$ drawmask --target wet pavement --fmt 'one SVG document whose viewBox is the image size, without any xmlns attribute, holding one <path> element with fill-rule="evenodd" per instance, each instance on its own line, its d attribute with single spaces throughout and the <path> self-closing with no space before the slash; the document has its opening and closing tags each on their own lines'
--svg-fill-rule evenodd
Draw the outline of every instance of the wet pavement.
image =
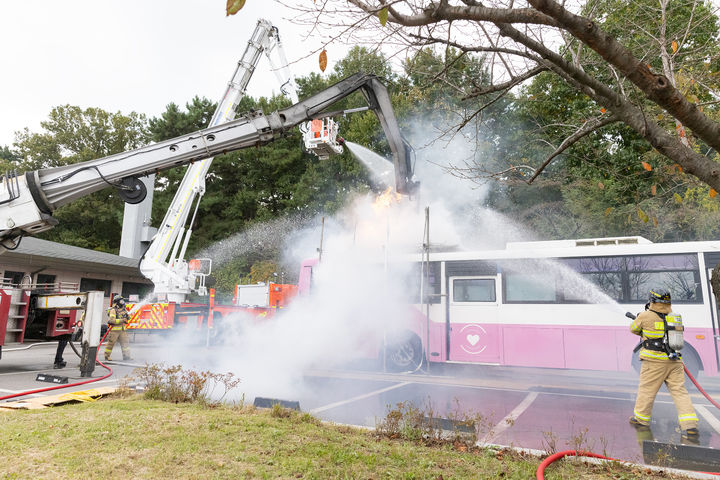
<svg viewBox="0 0 720 480">
<path fill-rule="evenodd" d="M 631 372 L 597 372 L 450 364 L 432 365 L 430 371 L 411 374 L 386 373 L 367 363 L 352 368 L 325 370 L 306 370 L 294 397 L 283 400 L 299 401 L 301 409 L 327 421 L 373 427 L 401 402 L 420 408 L 435 418 L 477 418 L 480 442 L 543 450 L 582 449 L 637 463 L 643 463 L 642 441 L 653 439 L 660 442 L 683 443 L 677 428 L 676 411 L 671 398 L 663 386 L 655 402 L 651 431 L 637 431 L 627 423 L 633 409 L 638 376 Z M 38 373 L 68 375 L 70 382 L 86 380 L 79 375 L 78 360 L 68 347 L 65 356 L 69 366 L 62 370 L 51 369 L 55 346 L 51 344 L 15 351 L 5 348 L 0 363 L 0 396 L 52 385 L 34 380 Z M 720 449 L 720 412 L 690 384 L 689 390 L 700 421 L 699 445 Z M 141 338 L 131 345 L 135 361 L 131 364 L 109 364 L 115 371 L 110 378 L 91 384 L 48 393 L 88 389 L 99 385 L 115 385 L 138 365 L 153 361 L 153 341 Z M 713 398 L 720 399 L 720 379 L 701 376 L 698 380 Z M 232 354 L 231 350 L 217 348 L 213 350 L 195 349 L 198 358 Z M 105 371 L 98 366 L 94 376 L 104 375 Z M 273 394 L 255 393 L 259 396 L 274 398 Z M 246 394 L 246 401 L 253 399 Z"/>
<path fill-rule="evenodd" d="M 348 396 L 344 404 L 319 404 L 317 398 L 300 399 L 302 407 L 307 406 L 325 419 L 341 423 L 372 426 L 399 402 L 410 402 L 422 408 L 431 407 L 436 416 L 448 418 L 479 417 L 480 442 L 542 450 L 581 449 L 636 463 L 643 463 L 642 440 L 687 444 L 677 429 L 676 412 L 670 396 L 663 386 L 656 400 L 650 430 L 637 430 L 628 424 L 634 405 L 637 374 L 628 373 L 589 372 L 474 366 L 444 365 L 438 375 L 417 374 L 405 376 L 355 372 L 314 372 L 317 392 L 342 389 L 346 386 L 333 377 L 344 377 L 356 387 L 360 383 L 367 385 L 367 393 L 378 392 L 364 398 Z M 720 412 L 695 390 L 690 390 L 700 421 L 700 440 L 689 444 L 720 448 Z M 700 377 L 699 381 L 712 397 L 720 399 L 720 384 L 717 380 Z M 378 383 L 378 379 L 384 377 L 387 381 Z"/>
</svg>

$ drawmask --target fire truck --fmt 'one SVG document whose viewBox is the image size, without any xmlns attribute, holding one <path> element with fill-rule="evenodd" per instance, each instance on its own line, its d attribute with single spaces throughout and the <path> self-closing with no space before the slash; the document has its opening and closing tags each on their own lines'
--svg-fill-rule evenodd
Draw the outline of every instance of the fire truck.
<svg viewBox="0 0 720 480">
<path fill-rule="evenodd" d="M 233 314 L 248 314 L 261 318 L 270 318 L 277 307 L 270 308 L 270 304 L 253 306 L 235 304 L 227 305 L 215 302 L 214 292 L 206 288 L 205 281 L 212 271 L 212 260 L 208 258 L 184 260 L 199 205 L 205 192 L 205 179 L 213 161 L 212 157 L 193 163 L 189 166 L 157 232 L 141 259 L 139 265 L 140 272 L 155 285 L 151 301 L 128 305 L 132 317 L 126 328 L 136 330 L 167 330 L 181 326 L 214 328 L 217 334 L 218 320 Z M 242 98 L 262 55 L 266 56 L 279 82 L 281 91 L 295 103 L 297 99 L 295 86 L 281 42 L 278 29 L 265 19 L 260 18 L 223 96 L 210 121 L 210 126 L 220 125 L 233 119 L 236 114 L 236 107 Z M 207 302 L 188 302 L 188 297 L 191 293 L 207 298 Z"/>
<path fill-rule="evenodd" d="M 140 178 L 170 168 L 187 164 L 195 165 L 218 154 L 267 144 L 286 135 L 289 129 L 305 124 L 304 137 L 306 149 L 322 156 L 343 150 L 335 128 L 328 128 L 334 116 L 346 112 L 329 110 L 335 103 L 357 91 L 362 92 L 371 110 L 376 114 L 385 133 L 393 156 L 396 191 L 409 194 L 414 190 L 411 154 L 412 150 L 402 137 L 392 107 L 387 89 L 376 76 L 356 73 L 317 93 L 286 108 L 267 114 L 258 109 L 234 120 L 134 150 L 80 163 L 25 172 L 10 171 L 0 177 L 0 253 L 17 248 L 22 237 L 35 235 L 53 228 L 58 222 L 52 215 L 53 211 L 78 199 L 107 187 L 113 187 L 124 201 L 133 204 L 141 202 L 148 192 Z M 0 298 L 7 299 L 0 307 L 0 354 L 3 344 L 23 341 L 29 313 L 34 305 L 45 303 L 46 309 L 58 312 L 46 320 L 46 331 L 57 333 L 66 330 L 54 328 L 63 310 L 85 310 L 87 314 L 83 334 L 83 349 L 87 348 L 94 365 L 94 353 L 99 343 L 99 327 L 103 319 L 102 296 L 98 302 L 92 292 L 48 298 L 52 294 L 35 292 L 30 288 L 8 289 L 0 287 Z M 213 304 L 214 298 L 211 293 L 208 304 L 199 307 L 168 297 L 166 318 L 202 321 L 209 327 L 214 320 L 228 315 L 221 306 Z M 204 288 L 200 279 L 208 276 L 201 263 L 191 275 Z M 324 127 L 319 130 L 308 124 L 315 120 L 323 120 Z M 182 252 L 180 243 L 175 242 L 169 252 Z"/>
</svg>

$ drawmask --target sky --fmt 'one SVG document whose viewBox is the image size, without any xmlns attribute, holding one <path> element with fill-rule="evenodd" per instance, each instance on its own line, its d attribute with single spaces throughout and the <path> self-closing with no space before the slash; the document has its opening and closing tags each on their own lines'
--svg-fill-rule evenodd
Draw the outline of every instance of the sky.
<svg viewBox="0 0 720 480">
<path fill-rule="evenodd" d="M 265 18 L 278 27 L 285 52 L 294 74 L 299 77 L 318 70 L 317 53 L 304 60 L 298 60 L 321 45 L 319 39 L 305 38 L 305 28 L 290 23 L 293 12 L 269 0 L 248 0 L 245 7 L 235 16 L 225 16 L 226 0 L 32 0 L 34 1 L 0 1 L 0 147 L 12 144 L 15 132 L 27 127 L 35 133 L 41 130 L 40 124 L 55 106 L 67 104 L 84 108 L 98 107 L 111 112 L 129 113 L 133 111 L 153 117 L 161 114 L 170 101 L 183 106 L 197 94 L 219 102 L 259 18 Z M 255 97 L 271 95 L 279 91 L 279 85 L 264 55 L 248 87 L 248 94 Z M 342 58 L 348 47 L 332 44 L 328 49 L 328 72 L 332 69 L 334 59 Z"/>
</svg>

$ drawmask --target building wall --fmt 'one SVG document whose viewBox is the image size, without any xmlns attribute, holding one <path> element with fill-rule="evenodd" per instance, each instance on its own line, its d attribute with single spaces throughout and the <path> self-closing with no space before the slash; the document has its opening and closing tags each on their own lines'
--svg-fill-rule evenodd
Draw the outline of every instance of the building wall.
<svg viewBox="0 0 720 480">
<path fill-rule="evenodd" d="M 36 266 L 32 266 L 27 263 L 14 260 L 9 261 L 0 257 L 0 272 L 2 272 L 2 278 L 8 278 L 6 272 L 22 272 L 32 277 L 32 284 L 37 283 L 37 279 L 39 274 L 50 275 L 55 275 L 55 283 L 66 283 L 73 284 L 78 288 L 80 287 L 81 279 L 86 278 L 112 281 L 110 293 L 122 293 L 124 282 L 138 283 L 153 286 L 145 278 L 125 271 L 130 269 L 118 269 L 109 265 L 106 273 L 83 270 L 82 262 L 78 262 L 78 269 L 56 268 L 49 267 L 41 269 Z M 105 307 L 109 309 L 110 299 L 109 294 L 105 296 Z M 26 276 L 24 283 L 28 281 Z"/>
</svg>

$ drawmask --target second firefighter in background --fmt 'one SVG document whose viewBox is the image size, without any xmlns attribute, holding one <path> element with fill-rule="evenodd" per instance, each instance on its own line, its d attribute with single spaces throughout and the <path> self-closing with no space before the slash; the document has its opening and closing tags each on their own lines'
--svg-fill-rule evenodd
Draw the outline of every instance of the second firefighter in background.
<svg viewBox="0 0 720 480">
<path fill-rule="evenodd" d="M 113 299 L 113 305 L 108 311 L 108 328 L 110 329 L 104 354 L 105 361 L 109 361 L 115 343 L 119 341 L 122 350 L 123 360 L 132 360 L 130 353 L 128 335 L 125 329 L 130 318 L 126 308 L 125 300 L 122 296 L 118 296 Z"/>
</svg>

